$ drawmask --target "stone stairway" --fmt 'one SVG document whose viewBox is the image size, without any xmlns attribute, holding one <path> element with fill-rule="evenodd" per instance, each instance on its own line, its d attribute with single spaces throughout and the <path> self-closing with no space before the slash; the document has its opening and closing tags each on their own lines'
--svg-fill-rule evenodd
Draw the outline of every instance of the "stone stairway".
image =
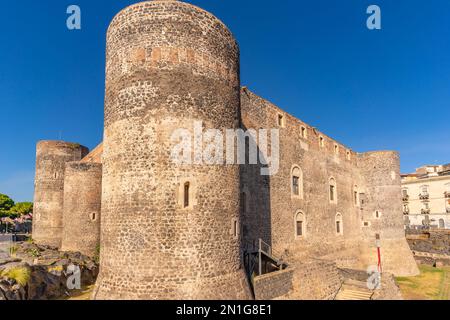
<svg viewBox="0 0 450 320">
<path fill-rule="evenodd" d="M 338 293 L 335 298 L 335 300 L 371 300 L 374 293 L 373 291 L 368 289 L 365 282 L 358 281 L 354 280 L 346 280 Z"/>
</svg>

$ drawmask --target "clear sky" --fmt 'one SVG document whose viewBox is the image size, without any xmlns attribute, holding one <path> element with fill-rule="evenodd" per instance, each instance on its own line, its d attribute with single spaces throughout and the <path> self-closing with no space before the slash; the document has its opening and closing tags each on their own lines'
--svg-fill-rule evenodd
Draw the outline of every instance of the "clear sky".
<svg viewBox="0 0 450 320">
<path fill-rule="evenodd" d="M 450 163 L 450 18 L 450 0 L 277 0 L 193 0 L 189 1 L 213 13 L 228 25 L 241 45 L 242 84 L 358 152 L 391 148 L 400 152 L 403 172 L 409 172 L 424 164 Z M 0 9 L 0 110 L 1 114 L 0 137 L 0 193 L 8 194 L 18 201 L 32 200 L 34 175 L 35 145 L 38 140 L 64 139 L 94 148 L 102 139 L 105 55 L 105 34 L 109 22 L 121 8 L 139 1 L 121 0 L 24 0 L 20 1 L 2 1 Z M 71 4 L 80 5 L 82 12 L 82 30 L 70 32 L 66 27 L 66 9 Z M 366 8 L 373 3 L 379 5 L 382 13 L 382 31 L 371 31 L 366 28 Z"/>
</svg>

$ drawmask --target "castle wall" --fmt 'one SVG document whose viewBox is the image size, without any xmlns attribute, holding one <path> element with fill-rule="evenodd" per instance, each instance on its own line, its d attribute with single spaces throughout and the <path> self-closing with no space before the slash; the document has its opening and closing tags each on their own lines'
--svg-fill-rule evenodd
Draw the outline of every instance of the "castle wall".
<svg viewBox="0 0 450 320">
<path fill-rule="evenodd" d="M 63 229 L 61 251 L 67 251 L 80 252 L 86 255 L 93 256 L 97 253 L 100 242 L 100 224 L 102 165 L 97 163 L 70 162 L 66 164 L 64 186 Z"/>
<path fill-rule="evenodd" d="M 292 261 L 305 259 L 309 257 L 328 257 L 337 261 L 343 266 L 357 266 L 359 251 L 357 241 L 361 236 L 359 207 L 352 198 L 355 185 L 360 193 L 365 188 L 356 166 L 356 158 L 355 153 L 306 124 L 291 116 L 267 101 L 244 89 L 241 95 L 243 124 L 245 128 L 274 128 L 280 130 L 280 168 L 277 174 L 267 177 L 261 177 L 254 166 L 246 166 L 243 170 L 242 185 L 250 190 L 249 210 L 244 216 L 244 230 L 249 229 L 243 236 L 247 242 L 259 237 L 273 245 L 275 251 Z M 296 166 L 300 167 L 303 177 L 302 196 L 298 197 L 294 196 L 291 189 L 292 177 L 292 169 Z M 296 237 L 295 215 L 301 211 L 304 216 L 304 236 Z M 333 177 L 336 181 L 337 203 L 329 203 L 329 181 Z M 336 232 L 336 216 L 339 212 L 342 217 L 342 235 Z M 280 127 L 277 119 L 280 114 L 284 117 L 284 125 Z M 318 144 L 321 136 L 324 140 L 323 148 Z M 302 137 L 302 127 L 306 128 L 306 137 Z M 336 153 L 334 148 L 335 143 L 339 147 Z M 261 180 L 266 180 L 266 184 L 261 184 Z M 350 157 L 346 158 L 349 151 Z"/>
<path fill-rule="evenodd" d="M 242 170 L 241 185 L 249 191 L 248 209 L 244 213 L 243 219 L 244 241 L 251 242 L 260 237 L 274 247 L 274 251 L 289 262 L 294 263 L 313 257 L 335 261 L 339 267 L 356 268 L 366 268 L 371 265 L 377 265 L 377 254 L 375 238 L 376 233 L 381 235 L 383 250 L 384 265 L 387 271 L 397 274 L 415 274 L 417 269 L 405 241 L 401 201 L 399 163 L 398 154 L 391 152 L 377 152 L 358 154 L 301 121 L 291 116 L 269 102 L 244 89 L 241 95 L 243 128 L 274 128 L 280 131 L 280 168 L 277 174 L 267 177 L 260 177 L 257 166 L 244 166 Z M 296 166 L 301 171 L 300 195 L 296 196 L 292 190 L 292 182 L 293 170 Z M 296 216 L 298 212 L 302 214 L 303 231 L 301 236 L 297 235 Z M 335 180 L 335 200 L 330 202 L 330 178 Z M 395 253 L 396 248 L 403 254 L 397 257 Z M 336 223 L 339 219 L 339 233 Z"/>
<path fill-rule="evenodd" d="M 187 3 L 175 1 L 148 1 L 128 7 L 115 17 L 108 30 L 107 43 L 105 123 L 103 150 L 103 178 L 100 273 L 94 294 L 95 299 L 243 299 L 252 298 L 241 261 L 239 237 L 233 233 L 233 225 L 239 221 L 239 169 L 237 165 L 175 165 L 170 158 L 174 142 L 170 140 L 174 130 L 184 126 L 191 134 L 195 121 L 203 121 L 203 129 L 237 128 L 240 96 L 239 89 L 239 50 L 236 42 L 226 27 L 212 15 Z M 183 194 L 185 183 L 189 183 L 189 203 L 185 206 Z"/>
<path fill-rule="evenodd" d="M 362 153 L 358 157 L 358 167 L 367 182 L 367 186 L 366 201 L 363 210 L 363 236 L 365 241 L 361 242 L 362 258 L 367 265 L 377 265 L 376 246 L 376 234 L 380 237 L 382 265 L 384 271 L 403 276 L 411 275 L 415 275 L 419 273 L 418 269 L 405 238 L 402 203 L 400 168 L 399 156 L 397 152 L 386 151 Z"/>
<path fill-rule="evenodd" d="M 64 181 L 65 163 L 72 161 L 79 161 L 88 153 L 88 149 L 78 144 L 59 141 L 41 141 L 37 144 L 36 159 L 36 172 L 35 179 L 33 233 L 33 240 L 37 242 L 35 243 L 57 247 L 61 245 L 62 220 L 63 215 Z"/>
<path fill-rule="evenodd" d="M 294 269 L 290 267 L 289 269 L 278 271 L 255 277 L 254 282 L 255 300 L 264 300 L 281 299 L 289 294 L 289 293 L 293 288 L 293 281 Z"/>
</svg>

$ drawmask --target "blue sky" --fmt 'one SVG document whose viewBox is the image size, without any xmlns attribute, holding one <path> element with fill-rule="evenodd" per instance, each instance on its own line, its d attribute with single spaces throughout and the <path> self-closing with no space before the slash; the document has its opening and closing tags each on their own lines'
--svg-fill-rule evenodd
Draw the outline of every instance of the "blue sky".
<svg viewBox="0 0 450 320">
<path fill-rule="evenodd" d="M 278 0 L 193 0 L 189 1 L 213 13 L 228 25 L 240 43 L 242 84 L 296 116 L 357 151 L 393 149 L 401 152 L 402 172 L 409 172 L 422 164 L 450 163 L 450 18 L 450 1 L 378 0 Z M 59 139 L 81 143 L 92 148 L 101 141 L 103 117 L 105 34 L 109 22 L 121 8 L 139 1 L 113 0 L 30 1 L 2 1 L 0 12 L 0 110 L 1 114 L 0 193 L 10 194 L 17 201 L 32 200 L 34 175 L 35 145 L 38 140 Z M 80 5 L 82 12 L 82 31 L 69 31 L 66 27 L 66 8 L 72 4 Z M 371 31 L 366 28 L 366 8 L 373 3 L 379 5 L 382 12 L 382 31 Z"/>
</svg>

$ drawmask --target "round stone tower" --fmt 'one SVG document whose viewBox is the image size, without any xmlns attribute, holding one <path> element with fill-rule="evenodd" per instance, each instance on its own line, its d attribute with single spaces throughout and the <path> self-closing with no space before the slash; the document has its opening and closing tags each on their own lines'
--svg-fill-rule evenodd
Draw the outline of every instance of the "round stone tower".
<svg viewBox="0 0 450 320">
<path fill-rule="evenodd" d="M 370 222 L 369 227 L 365 227 L 363 231 L 364 237 L 366 241 L 361 243 L 363 250 L 363 260 L 366 260 L 367 265 L 377 265 L 377 254 L 376 243 L 378 237 L 381 250 L 383 271 L 392 273 L 398 276 L 404 276 L 415 275 L 419 273 L 418 269 L 405 237 L 401 195 L 401 187 L 400 166 L 399 153 L 392 151 L 379 151 L 360 154 L 358 158 L 358 165 L 365 180 L 367 192 L 366 197 L 366 203 L 364 207 L 364 220 Z"/>
<path fill-rule="evenodd" d="M 41 141 L 37 144 L 36 161 L 35 190 L 34 197 L 33 239 L 39 244 L 48 245 L 60 248 L 61 242 L 63 207 L 64 183 L 65 163 L 72 161 L 80 161 L 88 152 L 87 148 L 78 144 L 59 141 Z"/>
<path fill-rule="evenodd" d="M 237 128 L 240 104 L 239 49 L 235 39 L 224 24 L 208 12 L 189 4 L 178 1 L 148 1 L 127 7 L 114 18 L 108 30 L 107 43 L 105 119 L 103 162 L 103 176 L 100 273 L 93 296 L 97 299 L 246 299 L 251 297 L 240 254 L 239 225 L 239 169 L 237 165 L 203 165 L 199 130 Z M 192 158 L 193 164 L 176 164 L 171 155 L 179 139 L 173 139 L 173 134 L 183 127 L 187 145 L 195 144 L 200 153 L 186 152 L 187 158 Z M 197 140 L 193 144 L 195 131 Z"/>
<path fill-rule="evenodd" d="M 100 220 L 101 198 L 102 165 L 97 163 L 71 162 L 66 164 L 64 186 L 63 232 L 61 250 L 79 252 L 92 257 L 97 253 L 98 248 L 100 241 Z"/>
</svg>

